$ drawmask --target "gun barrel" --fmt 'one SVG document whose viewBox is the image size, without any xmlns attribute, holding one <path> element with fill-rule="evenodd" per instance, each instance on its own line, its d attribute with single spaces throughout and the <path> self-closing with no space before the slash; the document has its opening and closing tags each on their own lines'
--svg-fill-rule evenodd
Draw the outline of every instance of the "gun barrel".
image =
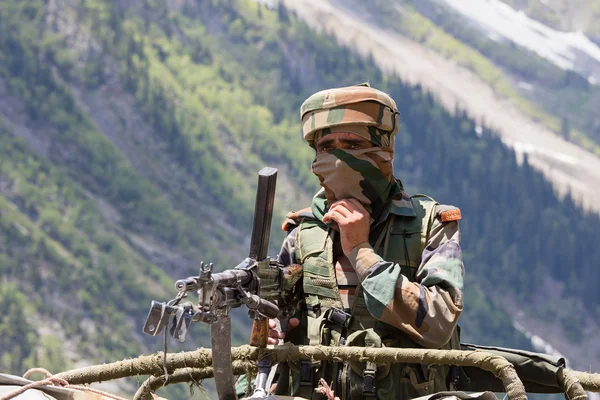
<svg viewBox="0 0 600 400">
<path fill-rule="evenodd" d="M 250 245 L 249 257 L 258 261 L 263 260 L 267 256 L 273 210 L 276 185 L 277 175 L 277 168 L 265 167 L 259 171 L 258 185 L 256 198 L 254 219 Z"/>
<path fill-rule="evenodd" d="M 256 310 L 265 316 L 273 319 L 278 317 L 279 313 L 279 309 L 277 305 L 271 302 L 261 298 L 256 295 L 252 295 L 246 303 L 247 307 L 252 310 Z"/>
<path fill-rule="evenodd" d="M 228 286 L 235 286 L 238 282 L 243 285 L 249 282 L 252 278 L 252 272 L 245 270 L 237 270 L 234 269 L 228 270 L 219 273 L 212 274 L 209 282 L 215 283 L 217 287 Z M 198 276 L 194 276 L 176 281 L 175 288 L 180 292 L 184 291 L 186 292 L 199 290 L 202 285 Z"/>
<path fill-rule="evenodd" d="M 227 270 L 220 273 L 212 274 L 212 278 L 217 286 L 229 286 L 227 287 L 235 286 L 238 282 L 243 285 L 249 282 L 252 278 L 252 272 L 245 270 L 239 270 L 234 269 L 230 270 Z"/>
<path fill-rule="evenodd" d="M 177 291 L 181 292 L 185 291 L 185 292 L 198 290 L 198 281 L 197 277 L 189 277 L 184 279 L 178 280 L 175 283 L 175 287 Z"/>
</svg>

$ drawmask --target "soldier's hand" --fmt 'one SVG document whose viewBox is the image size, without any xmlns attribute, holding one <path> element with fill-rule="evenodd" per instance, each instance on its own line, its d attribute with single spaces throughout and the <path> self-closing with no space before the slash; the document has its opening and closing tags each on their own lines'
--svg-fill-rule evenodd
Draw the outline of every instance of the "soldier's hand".
<svg viewBox="0 0 600 400">
<path fill-rule="evenodd" d="M 278 321 L 274 319 L 269 319 L 269 324 L 268 322 L 269 327 L 268 340 L 267 345 L 275 345 L 279 344 L 280 339 L 284 339 L 285 335 L 278 327 Z M 300 323 L 299 318 L 290 318 L 288 321 L 288 332 L 293 329 L 297 327 Z"/>
<path fill-rule="evenodd" d="M 327 223 L 335 220 L 339 227 L 342 249 L 347 257 L 355 247 L 369 240 L 370 225 L 371 221 L 371 216 L 361 203 L 355 199 L 350 198 L 339 200 L 331 205 L 329 211 L 323 216 L 323 222 Z"/>
</svg>

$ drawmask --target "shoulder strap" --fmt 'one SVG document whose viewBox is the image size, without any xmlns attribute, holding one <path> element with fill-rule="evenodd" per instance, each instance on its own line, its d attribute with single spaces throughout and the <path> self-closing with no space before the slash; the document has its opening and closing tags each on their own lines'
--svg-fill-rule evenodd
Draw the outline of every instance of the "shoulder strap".
<svg viewBox="0 0 600 400">
<path fill-rule="evenodd" d="M 422 195 L 415 195 L 410 198 L 415 213 L 415 217 L 396 216 L 392 216 L 393 219 L 386 228 L 386 234 L 382 257 L 385 259 L 390 259 L 400 263 L 404 263 L 406 267 L 416 268 L 420 262 L 421 255 L 426 245 L 431 227 L 436 214 L 436 208 L 438 204 L 435 200 L 428 196 Z"/>
<path fill-rule="evenodd" d="M 305 301 L 309 312 L 309 316 L 314 317 L 318 312 L 313 309 L 334 307 L 342 308 L 342 301 L 337 286 L 333 261 L 333 231 L 320 221 L 316 219 L 302 219 L 300 223 L 297 232 L 295 247 L 296 258 L 303 267 L 303 288 L 305 296 Z"/>
<path fill-rule="evenodd" d="M 301 218 L 297 219 L 298 227 L 295 244 L 296 258 L 300 264 L 304 263 L 305 259 L 310 256 L 321 253 L 326 249 L 327 240 L 329 233 L 328 227 L 320 221 L 313 217 L 314 218 Z"/>
</svg>

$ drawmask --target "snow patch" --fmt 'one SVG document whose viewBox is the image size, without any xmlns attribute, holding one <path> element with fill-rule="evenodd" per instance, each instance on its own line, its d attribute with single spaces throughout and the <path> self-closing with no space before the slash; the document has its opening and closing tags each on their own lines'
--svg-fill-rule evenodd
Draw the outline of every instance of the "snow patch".
<svg viewBox="0 0 600 400">
<path fill-rule="evenodd" d="M 277 0 L 256 0 L 257 3 L 261 4 L 267 8 L 273 10 L 277 8 L 278 2 Z"/>
<path fill-rule="evenodd" d="M 525 90 L 529 91 L 533 91 L 535 86 L 527 82 L 521 81 L 518 82 L 518 87 Z"/>
<path fill-rule="evenodd" d="M 536 146 L 530 143 L 523 142 L 519 141 L 511 141 L 505 138 L 504 143 L 512 147 L 518 155 L 527 154 L 532 154 L 536 153 L 542 155 L 560 162 L 564 164 L 573 165 L 577 165 L 581 162 L 576 158 L 572 156 L 559 152 L 550 150 L 546 148 Z"/>
<path fill-rule="evenodd" d="M 477 125 L 474 129 L 477 137 L 480 138 L 483 136 L 483 128 L 481 126 Z"/>
<path fill-rule="evenodd" d="M 523 326 L 517 322 L 513 320 L 513 327 L 517 330 L 522 333 L 530 340 L 533 347 L 535 351 L 546 354 L 563 358 L 566 360 L 566 357 L 552 346 L 552 345 L 540 337 L 530 332 Z"/>
<path fill-rule="evenodd" d="M 591 84 L 595 84 L 600 78 L 600 48 L 581 32 L 564 32 L 558 31 L 530 18 L 521 11 L 518 11 L 499 0 L 443 0 L 446 4 L 478 25 L 490 39 L 495 40 L 499 37 L 509 40 L 535 53 L 551 62 L 562 69 L 575 71 L 586 77 Z"/>
</svg>

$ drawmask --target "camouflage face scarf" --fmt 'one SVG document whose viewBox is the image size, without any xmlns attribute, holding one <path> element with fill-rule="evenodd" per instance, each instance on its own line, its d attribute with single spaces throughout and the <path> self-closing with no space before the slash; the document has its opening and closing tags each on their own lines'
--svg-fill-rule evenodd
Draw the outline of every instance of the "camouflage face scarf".
<svg viewBox="0 0 600 400">
<path fill-rule="evenodd" d="M 328 209 L 328 205 L 338 200 L 346 198 L 355 198 L 367 209 L 374 221 L 378 218 L 396 183 L 393 174 L 393 150 L 388 147 L 372 147 L 365 149 L 352 150 L 344 149 L 336 149 L 328 153 L 317 155 L 312 164 L 312 171 L 320 180 L 323 190 L 314 197 L 312 207 L 313 214 L 321 220 Z"/>
</svg>

